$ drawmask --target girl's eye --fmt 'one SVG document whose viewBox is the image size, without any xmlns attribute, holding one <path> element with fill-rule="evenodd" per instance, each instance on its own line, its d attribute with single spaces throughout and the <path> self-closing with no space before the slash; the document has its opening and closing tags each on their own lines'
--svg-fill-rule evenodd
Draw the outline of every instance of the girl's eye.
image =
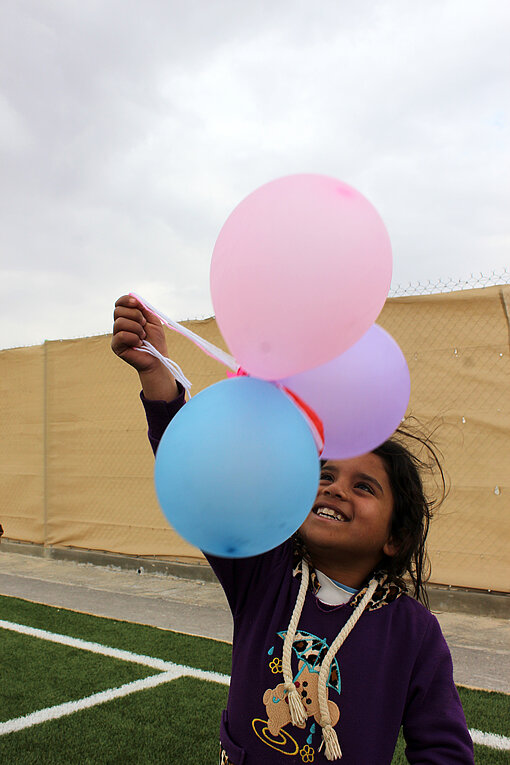
<svg viewBox="0 0 510 765">
<path fill-rule="evenodd" d="M 356 488 L 359 488 L 370 493 L 370 494 L 374 495 L 375 493 L 371 485 L 363 482 L 364 483 L 360 483 L 356 484 Z"/>
<path fill-rule="evenodd" d="M 326 481 L 330 482 L 334 480 L 332 475 L 326 472 L 322 471 L 320 475 L 320 480 L 322 481 Z"/>
</svg>

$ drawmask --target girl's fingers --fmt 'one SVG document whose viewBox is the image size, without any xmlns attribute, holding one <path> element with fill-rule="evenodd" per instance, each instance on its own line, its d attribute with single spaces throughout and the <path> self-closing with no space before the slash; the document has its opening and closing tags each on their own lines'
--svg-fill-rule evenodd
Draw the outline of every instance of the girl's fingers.
<svg viewBox="0 0 510 765">
<path fill-rule="evenodd" d="M 112 341 L 112 348 L 117 355 L 120 355 L 127 350 L 142 346 L 142 340 L 138 334 L 125 331 L 120 331 L 114 335 Z"/>
<path fill-rule="evenodd" d="M 144 339 L 146 337 L 146 333 L 140 321 L 126 316 L 120 316 L 115 319 L 113 327 L 113 334 L 116 335 L 122 332 L 131 333 L 137 335 L 140 339 Z"/>
<path fill-rule="evenodd" d="M 122 306 L 116 306 L 114 310 L 114 321 L 121 319 L 129 320 L 135 322 L 139 324 L 143 327 L 147 322 L 147 321 L 141 310 L 134 308 L 130 308 Z"/>
</svg>

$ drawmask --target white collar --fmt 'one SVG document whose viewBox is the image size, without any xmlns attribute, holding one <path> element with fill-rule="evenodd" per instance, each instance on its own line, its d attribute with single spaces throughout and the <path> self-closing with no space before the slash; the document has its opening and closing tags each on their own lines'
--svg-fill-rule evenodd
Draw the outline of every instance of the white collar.
<svg viewBox="0 0 510 765">
<path fill-rule="evenodd" d="M 325 604 L 334 606 L 346 603 L 353 597 L 353 593 L 348 590 L 343 588 L 342 585 L 336 582 L 319 570 L 315 569 L 315 572 L 321 586 L 317 594 L 318 599 Z"/>
</svg>

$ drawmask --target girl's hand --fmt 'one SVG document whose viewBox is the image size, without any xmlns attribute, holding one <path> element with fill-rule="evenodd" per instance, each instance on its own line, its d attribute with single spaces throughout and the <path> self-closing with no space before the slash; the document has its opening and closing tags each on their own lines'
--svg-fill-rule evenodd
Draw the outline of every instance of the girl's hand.
<svg viewBox="0 0 510 765">
<path fill-rule="evenodd" d="M 140 353 L 136 348 L 142 347 L 142 341 L 147 339 L 163 356 L 168 356 L 166 339 L 164 330 L 159 318 L 142 306 L 137 299 L 129 295 L 124 295 L 115 302 L 113 333 L 111 344 L 113 352 L 130 365 L 136 369 L 139 374 L 144 394 L 147 399 L 171 401 L 178 396 L 178 390 L 175 380 L 159 360 L 146 353 Z"/>
<path fill-rule="evenodd" d="M 136 369 L 139 373 L 153 370 L 162 364 L 150 354 L 141 353 L 135 349 L 142 346 L 142 341 L 146 339 L 163 355 L 168 356 L 165 334 L 160 320 L 146 309 L 133 297 L 126 295 L 119 298 L 115 303 L 113 333 L 111 345 L 113 352 Z"/>
</svg>

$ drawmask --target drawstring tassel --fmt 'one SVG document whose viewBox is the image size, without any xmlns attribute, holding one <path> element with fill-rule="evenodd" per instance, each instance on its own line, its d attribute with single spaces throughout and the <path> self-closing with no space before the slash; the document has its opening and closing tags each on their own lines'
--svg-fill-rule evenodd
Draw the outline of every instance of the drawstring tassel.
<svg viewBox="0 0 510 765">
<path fill-rule="evenodd" d="M 323 727 L 322 732 L 323 742 L 325 745 L 325 756 L 328 761 L 334 761 L 342 758 L 342 753 L 336 732 L 330 723 Z"/>
<path fill-rule="evenodd" d="M 284 688 L 287 691 L 290 714 L 293 725 L 300 727 L 304 727 L 307 719 L 307 715 L 300 695 L 294 683 L 290 682 L 291 683 L 285 683 Z"/>
</svg>

